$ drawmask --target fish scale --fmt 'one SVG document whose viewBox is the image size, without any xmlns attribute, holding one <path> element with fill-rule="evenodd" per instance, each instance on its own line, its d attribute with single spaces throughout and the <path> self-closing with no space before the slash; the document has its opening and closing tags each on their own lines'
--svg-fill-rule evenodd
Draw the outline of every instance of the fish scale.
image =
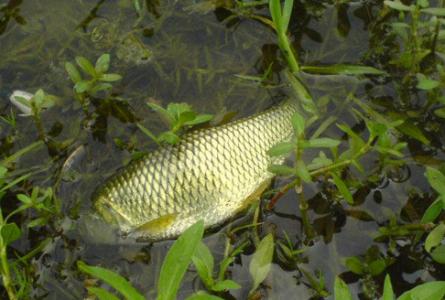
<svg viewBox="0 0 445 300">
<path fill-rule="evenodd" d="M 261 113 L 217 127 L 193 131 L 185 135 L 177 145 L 162 147 L 131 163 L 109 179 L 104 185 L 100 187 L 94 197 L 95 208 L 106 221 L 116 224 L 122 232 L 136 236 L 154 240 L 174 237 L 202 218 L 207 227 L 225 221 L 245 207 L 247 199 L 265 182 L 275 176 L 267 170 L 271 163 L 281 163 L 283 158 L 271 158 L 266 152 L 274 145 L 292 137 L 291 117 L 298 110 L 296 102 L 289 100 Z M 148 224 L 158 224 L 159 226 L 145 226 Z"/>
</svg>

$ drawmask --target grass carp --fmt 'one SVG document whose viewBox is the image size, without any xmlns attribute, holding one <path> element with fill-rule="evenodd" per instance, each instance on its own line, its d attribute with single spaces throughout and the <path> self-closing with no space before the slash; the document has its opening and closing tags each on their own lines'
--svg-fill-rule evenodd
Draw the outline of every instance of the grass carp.
<svg viewBox="0 0 445 300">
<path fill-rule="evenodd" d="M 176 237 L 191 225 L 202 219 L 207 227 L 225 221 L 249 205 L 253 200 L 257 200 L 260 194 L 268 185 L 274 175 L 267 170 L 270 163 L 281 163 L 284 158 L 271 158 L 266 152 L 275 144 L 291 138 L 293 131 L 290 118 L 298 109 L 294 101 L 288 100 L 261 113 L 217 127 L 193 131 L 184 135 L 178 145 L 162 147 L 133 162 L 108 180 L 97 192 L 93 199 L 96 210 L 108 222 L 116 224 L 121 231 L 132 236 L 153 240 Z"/>
</svg>

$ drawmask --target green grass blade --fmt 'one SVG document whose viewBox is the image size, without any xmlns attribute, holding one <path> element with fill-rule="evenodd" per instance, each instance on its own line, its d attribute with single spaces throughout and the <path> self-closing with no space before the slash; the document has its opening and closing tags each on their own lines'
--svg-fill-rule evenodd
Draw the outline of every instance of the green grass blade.
<svg viewBox="0 0 445 300">
<path fill-rule="evenodd" d="M 78 261 L 77 265 L 80 270 L 94 277 L 102 280 L 115 289 L 121 293 L 126 299 L 139 300 L 145 300 L 144 296 L 137 291 L 131 284 L 130 282 L 123 277 L 116 273 L 110 270 L 100 267 L 86 265 L 83 261 Z"/>
<path fill-rule="evenodd" d="M 204 230 L 204 225 L 203 221 L 199 221 L 186 230 L 173 244 L 166 256 L 162 265 L 157 288 L 158 290 L 158 300 L 172 300 L 176 299 L 176 294 L 180 286 L 181 281 L 191 261 L 197 247 L 202 238 Z"/>
<path fill-rule="evenodd" d="M 368 66 L 355 65 L 339 64 L 336 65 L 322 66 L 301 66 L 302 70 L 309 73 L 320 74 L 324 74 L 328 75 L 329 74 L 334 75 L 332 74 L 341 75 L 382 75 L 386 73 L 381 70 Z"/>
</svg>

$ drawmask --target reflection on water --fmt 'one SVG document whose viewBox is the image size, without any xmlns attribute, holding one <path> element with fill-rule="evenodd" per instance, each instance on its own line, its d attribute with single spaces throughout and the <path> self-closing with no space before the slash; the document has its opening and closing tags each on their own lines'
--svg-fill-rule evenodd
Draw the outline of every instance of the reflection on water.
<svg viewBox="0 0 445 300">
<path fill-rule="evenodd" d="M 56 183 L 66 216 L 62 225 L 64 231 L 57 233 L 40 258 L 34 262 L 38 276 L 33 296 L 48 299 L 80 299 L 84 296 L 83 280 L 76 270 L 76 260 L 81 259 L 89 264 L 103 266 L 119 272 L 150 298 L 155 297 L 155 289 L 161 263 L 171 241 L 148 244 L 116 240 L 115 234 L 97 220 L 88 218 L 91 194 L 108 176 L 128 162 L 135 151 L 148 151 L 156 146 L 135 127 L 135 120 L 155 131 L 163 131 L 163 126 L 144 103 L 150 98 L 164 104 L 171 102 L 187 102 L 202 112 L 238 111 L 237 117 L 252 114 L 280 101 L 291 93 L 283 84 L 283 66 L 277 61 L 278 51 L 275 34 L 260 22 L 233 15 L 228 8 L 218 7 L 218 1 L 201 2 L 149 1 L 147 10 L 141 15 L 136 14 L 131 1 L 71 1 L 42 0 L 38 1 L 11 1 L 0 5 L 0 113 L 7 114 L 12 108 L 6 97 L 15 89 L 33 92 L 39 88 L 61 97 L 63 103 L 43 113 L 43 122 L 52 139 L 67 146 L 53 151 L 42 149 L 18 161 L 17 169 L 39 165 L 46 170 L 31 177 L 35 185 L 47 186 Z M 410 176 L 401 180 L 395 173 L 392 179 L 382 172 L 379 185 L 359 188 L 355 194 L 358 205 L 347 208 L 336 202 L 326 200 L 332 196 L 326 183 L 312 184 L 304 187 L 316 238 L 299 257 L 292 261 L 277 254 L 270 275 L 265 283 L 267 299 L 309 298 L 314 294 L 306 275 L 323 274 L 327 287 L 332 286 L 334 276 L 347 271 L 343 259 L 348 256 L 363 255 L 373 246 L 382 254 L 405 256 L 388 268 L 396 290 L 409 289 L 421 276 L 425 281 L 425 271 L 417 254 L 407 246 L 399 244 L 396 253 L 389 252 L 387 242 L 374 242 L 376 231 L 391 214 L 404 210 L 423 212 L 426 204 L 419 203 L 428 187 L 421 171 L 410 165 Z M 358 63 L 367 55 L 369 35 L 365 28 L 372 18 L 373 8 L 362 2 L 325 7 L 315 3 L 309 3 L 304 9 L 299 3 L 291 27 L 301 59 L 308 63 Z M 396 97 L 392 86 L 357 77 L 308 75 L 304 78 L 315 98 L 330 101 L 324 114 L 338 116 L 339 120 L 359 129 L 362 125 L 346 113 L 349 104 L 346 99 L 350 92 L 363 101 Z M 121 74 L 125 78 L 113 88 L 114 100 L 93 99 L 87 115 L 73 98 L 72 85 L 64 71 L 64 63 L 81 54 L 93 61 L 102 53 L 111 53 L 112 71 Z M 288 236 L 296 248 L 302 247 L 302 221 L 295 192 L 290 191 L 271 212 L 264 212 L 259 232 L 273 231 L 279 241 Z M 18 118 L 16 131 L 20 133 L 15 140 L 6 140 L 12 129 L 2 129 L 0 136 L 2 156 L 6 156 L 36 140 L 37 134 L 31 119 Z M 245 299 L 251 285 L 248 266 L 254 248 L 248 247 L 229 269 L 233 279 L 242 285 L 242 289 L 223 295 L 228 299 Z M 205 240 L 218 262 L 223 256 L 227 238 L 225 233 L 232 223 L 206 236 Z M 195 271 L 191 270 L 186 276 L 178 297 L 182 299 L 201 287 Z M 236 74 L 261 76 L 272 62 L 272 72 L 267 85 L 239 79 Z M 24 251 L 41 239 L 45 232 L 29 232 L 30 245 L 23 243 L 17 246 L 17 251 Z M 230 240 L 236 245 L 250 238 L 250 229 L 236 233 Z M 73 161 L 68 169 L 62 167 L 78 147 L 83 147 L 82 157 Z M 410 149 L 412 157 L 423 154 L 419 144 L 411 140 Z M 444 278 L 443 270 L 427 274 L 427 279 Z M 351 273 L 347 277 L 354 288 L 360 288 L 356 277 Z M 329 129 L 328 136 L 343 136 L 337 128 Z M 236 222 L 248 225 L 252 219 L 249 215 Z M 256 9 L 257 13 L 267 14 L 265 6 Z"/>
</svg>

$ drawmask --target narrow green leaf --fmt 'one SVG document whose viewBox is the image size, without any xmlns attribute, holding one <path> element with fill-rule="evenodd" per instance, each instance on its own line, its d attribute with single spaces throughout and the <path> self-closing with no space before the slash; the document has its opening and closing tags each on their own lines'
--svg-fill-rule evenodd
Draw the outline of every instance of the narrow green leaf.
<svg viewBox="0 0 445 300">
<path fill-rule="evenodd" d="M 3 241 L 3 244 L 7 246 L 16 240 L 20 238 L 22 233 L 21 232 L 20 228 L 14 223 L 8 223 L 1 226 L 0 231 L 1 236 Z"/>
<path fill-rule="evenodd" d="M 295 113 L 292 117 L 291 122 L 292 120 L 292 124 L 296 136 L 299 137 L 304 133 L 305 127 L 305 121 L 302 115 L 298 113 Z"/>
<path fill-rule="evenodd" d="M 295 146 L 295 144 L 291 142 L 282 142 L 275 145 L 270 149 L 269 148 L 268 154 L 271 156 L 280 156 L 289 154 L 290 152 L 294 150 Z"/>
<path fill-rule="evenodd" d="M 410 6 L 405 5 L 399 1 L 389 1 L 385 0 L 384 3 L 384 4 L 393 9 L 400 11 L 406 11 L 410 12 L 414 10 L 414 6 L 410 5 Z"/>
<path fill-rule="evenodd" d="M 440 82 L 436 80 L 431 79 L 426 77 L 424 74 L 419 73 L 416 75 L 417 79 L 417 88 L 423 90 L 431 90 L 439 86 L 440 84 Z"/>
<path fill-rule="evenodd" d="M 381 300 L 394 300 L 394 294 L 391 282 L 390 276 L 387 274 L 385 277 L 383 293 L 383 299 Z"/>
<path fill-rule="evenodd" d="M 337 147 L 341 142 L 337 140 L 329 138 L 315 138 L 317 139 L 312 139 L 307 141 L 307 148 L 330 148 Z"/>
<path fill-rule="evenodd" d="M 214 285 L 212 286 L 212 290 L 218 292 L 225 291 L 233 289 L 238 289 L 242 287 L 239 284 L 232 280 L 224 280 L 218 282 Z"/>
<path fill-rule="evenodd" d="M 158 300 L 172 300 L 176 299 L 176 294 L 179 288 L 182 279 L 192 259 L 192 257 L 202 238 L 204 230 L 204 221 L 199 221 L 186 230 L 173 244 L 166 256 L 163 262 L 161 269 L 157 287 L 158 293 Z"/>
<path fill-rule="evenodd" d="M 312 181 L 312 178 L 305 164 L 302 160 L 298 160 L 296 164 L 296 175 L 301 178 L 304 182 L 308 183 Z"/>
<path fill-rule="evenodd" d="M 193 112 L 192 107 L 187 103 L 169 103 L 167 106 L 167 110 L 173 115 L 175 119 L 179 119 L 179 116 L 184 113 L 187 112 Z"/>
<path fill-rule="evenodd" d="M 440 171 L 436 169 L 431 167 L 427 167 L 426 174 L 428 181 L 433 188 L 435 190 L 441 195 L 445 195 L 445 175 L 440 172 Z"/>
<path fill-rule="evenodd" d="M 427 282 L 417 286 L 406 292 L 401 295 L 397 300 L 412 300 L 416 299 L 435 300 L 442 300 L 445 295 L 445 281 L 435 281 L 431 282 Z"/>
<path fill-rule="evenodd" d="M 71 63 L 67 62 L 65 64 L 65 69 L 73 83 L 76 83 L 82 80 L 82 78 L 79 72 L 75 66 Z"/>
<path fill-rule="evenodd" d="M 213 278 L 214 260 L 212 255 L 208 247 L 201 241 L 197 247 L 192 257 L 193 264 L 194 264 L 201 279 L 207 287 L 213 286 Z"/>
<path fill-rule="evenodd" d="M 440 8 L 436 7 L 434 8 L 430 7 L 432 8 L 427 8 L 421 9 L 421 12 L 424 13 L 430 14 L 432 15 L 444 17 L 445 15 L 445 8 Z"/>
<path fill-rule="evenodd" d="M 95 77 L 97 76 L 96 71 L 94 67 L 89 60 L 84 57 L 80 56 L 79 56 L 75 58 L 75 59 L 80 68 L 86 73 L 93 77 Z"/>
<path fill-rule="evenodd" d="M 436 199 L 425 211 L 421 219 L 421 223 L 424 224 L 431 222 L 434 222 L 438 216 L 439 216 L 442 211 L 444 205 L 442 200 L 440 199 Z"/>
<path fill-rule="evenodd" d="M 114 74 L 110 73 L 111 74 L 104 74 L 100 76 L 100 80 L 102 81 L 109 82 L 114 82 L 122 79 L 122 76 L 118 74 Z"/>
<path fill-rule="evenodd" d="M 348 287 L 344 281 L 337 276 L 336 275 L 334 286 L 334 294 L 335 300 L 351 300 L 353 299 Z"/>
<path fill-rule="evenodd" d="M 350 257 L 346 258 L 345 263 L 346 267 L 352 272 L 356 274 L 360 275 L 364 274 L 364 268 L 363 264 L 359 258 L 354 256 L 352 257 Z"/>
<path fill-rule="evenodd" d="M 159 141 L 161 142 L 165 142 L 172 145 L 179 143 L 180 139 L 179 136 L 174 133 L 170 131 L 166 131 L 166 132 L 161 133 L 158 138 Z"/>
<path fill-rule="evenodd" d="M 186 298 L 186 300 L 224 300 L 224 299 L 217 296 L 211 295 L 203 291 L 198 291 L 198 292 Z"/>
<path fill-rule="evenodd" d="M 280 26 L 282 23 L 281 19 L 282 19 L 281 9 L 281 5 L 280 0 L 270 0 L 269 3 L 269 8 L 272 18 L 273 22 L 275 25 L 277 32 L 281 32 L 282 27 Z"/>
<path fill-rule="evenodd" d="M 47 224 L 47 219 L 42 217 L 34 219 L 27 224 L 28 229 L 29 228 L 32 228 L 38 226 L 43 226 Z"/>
<path fill-rule="evenodd" d="M 277 165 L 273 164 L 269 166 L 268 170 L 273 173 L 279 175 L 284 176 L 288 176 L 296 174 L 296 170 L 294 168 L 284 165 Z"/>
<path fill-rule="evenodd" d="M 97 287 L 87 287 L 87 289 L 89 292 L 89 293 L 94 295 L 100 300 L 119 300 L 119 298 L 113 294 L 104 289 Z"/>
<path fill-rule="evenodd" d="M 261 240 L 255 252 L 249 265 L 249 271 L 253 279 L 253 285 L 249 293 L 252 294 L 265 279 L 270 270 L 274 251 L 274 242 L 272 234 L 269 234 Z"/>
<path fill-rule="evenodd" d="M 428 235 L 425 241 L 424 247 L 426 251 L 430 253 L 432 248 L 435 247 L 440 244 L 443 239 L 445 235 L 445 224 L 442 223 L 435 227 Z"/>
<path fill-rule="evenodd" d="M 435 109 L 434 112 L 435 115 L 441 118 L 445 118 L 445 107 L 443 107 L 441 108 Z"/>
<path fill-rule="evenodd" d="M 328 74 L 349 75 L 379 75 L 386 74 L 386 72 L 380 70 L 373 67 L 367 66 L 354 65 L 350 65 L 336 64 L 338 65 L 320 66 L 301 66 L 302 70 L 309 73 L 320 74 Z"/>
<path fill-rule="evenodd" d="M 161 115 L 162 118 L 164 118 L 164 120 L 168 122 L 169 126 L 173 126 L 176 120 L 174 115 L 172 113 L 161 106 L 155 103 L 151 102 L 147 102 L 147 105 L 152 109 Z"/>
<path fill-rule="evenodd" d="M 78 94 L 83 93 L 91 89 L 93 84 L 92 83 L 91 81 L 81 80 L 75 84 L 74 89 Z"/>
<path fill-rule="evenodd" d="M 178 129 L 183 126 L 186 122 L 190 122 L 194 120 L 195 119 L 197 115 L 195 112 L 191 111 L 187 111 L 180 113 L 177 120 L 176 119 L 176 124 L 173 126 Z"/>
<path fill-rule="evenodd" d="M 97 73 L 102 74 L 108 71 L 110 63 L 110 55 L 107 53 L 103 54 L 97 59 L 95 66 L 95 69 Z"/>
<path fill-rule="evenodd" d="M 282 33 L 287 31 L 289 22 L 291 17 L 293 6 L 293 0 L 285 0 L 283 8 L 283 12 L 281 21 L 280 23 Z"/>
<path fill-rule="evenodd" d="M 90 266 L 86 264 L 82 261 L 78 261 L 77 265 L 80 270 L 94 277 L 102 280 L 122 294 L 125 298 L 130 299 L 139 300 L 143 300 L 145 299 L 142 294 L 139 293 L 125 278 L 114 272 L 110 270 L 100 267 L 94 266 Z"/>
<path fill-rule="evenodd" d="M 136 126 L 145 134 L 158 144 L 160 144 L 160 142 L 156 136 L 148 129 L 139 123 L 136 123 Z"/>
<path fill-rule="evenodd" d="M 212 120 L 213 119 L 213 115 L 211 114 L 203 114 L 199 115 L 192 120 L 184 123 L 184 125 L 191 126 L 192 126 L 208 122 Z"/>
<path fill-rule="evenodd" d="M 349 190 L 346 184 L 339 176 L 334 173 L 331 173 L 334 183 L 347 202 L 351 205 L 355 204 L 354 203 L 354 201 L 352 195 Z"/>
<path fill-rule="evenodd" d="M 400 125 L 396 127 L 400 132 L 421 142 L 424 144 L 428 145 L 431 143 L 430 142 L 425 136 L 419 127 L 413 123 L 413 121 L 409 119 L 407 119 Z"/>
<path fill-rule="evenodd" d="M 441 264 L 445 264 L 445 245 L 443 244 L 433 249 L 433 250 L 431 253 L 432 258 L 437 262 Z"/>
</svg>

